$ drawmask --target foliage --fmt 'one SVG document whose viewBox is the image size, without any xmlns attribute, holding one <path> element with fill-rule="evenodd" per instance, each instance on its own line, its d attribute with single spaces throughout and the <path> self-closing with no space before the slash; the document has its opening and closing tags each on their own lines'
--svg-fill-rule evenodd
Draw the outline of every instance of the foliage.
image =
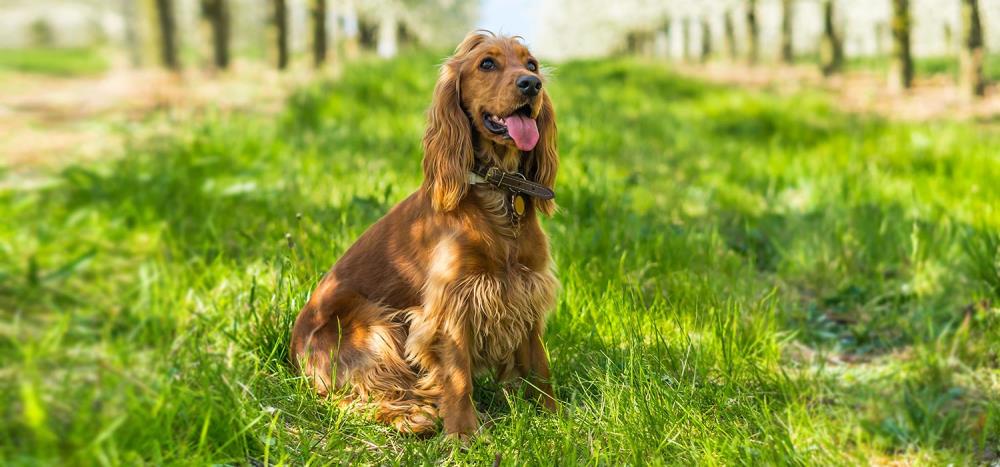
<svg viewBox="0 0 1000 467">
<path fill-rule="evenodd" d="M 1000 220 L 1000 136 L 967 123 L 900 124 L 836 113 L 821 94 L 786 97 L 717 87 L 677 77 L 662 67 L 621 60 L 572 62 L 559 66 L 549 88 L 559 113 L 562 166 L 556 189 L 562 210 L 546 223 L 563 288 L 545 335 L 561 409 L 557 415 L 541 414 L 515 391 L 482 379 L 474 397 L 489 425 L 466 451 L 444 441 L 407 438 L 314 397 L 286 363 L 290 324 L 318 278 L 365 228 L 419 185 L 421 131 L 439 57 L 411 56 L 392 62 L 355 64 L 337 81 L 310 85 L 293 96 L 280 116 L 212 113 L 194 122 L 174 122 L 171 135 L 131 141 L 120 157 L 95 164 L 69 166 L 42 183 L 19 183 L 9 175 L 0 197 L 0 378 L 0 458 L 10 463 L 167 464 L 405 464 L 441 462 L 531 464 L 857 464 L 863 460 L 968 464 L 994 461 L 1000 437 L 1000 313 L 996 308 L 996 241 Z"/>
</svg>

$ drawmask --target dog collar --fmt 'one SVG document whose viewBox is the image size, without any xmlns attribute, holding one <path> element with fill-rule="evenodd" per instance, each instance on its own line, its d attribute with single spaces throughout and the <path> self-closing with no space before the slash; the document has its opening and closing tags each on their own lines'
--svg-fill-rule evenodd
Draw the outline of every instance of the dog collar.
<svg viewBox="0 0 1000 467">
<path fill-rule="evenodd" d="M 555 196 L 553 191 L 543 185 L 530 181 L 522 174 L 518 172 L 508 173 L 495 166 L 488 166 L 477 161 L 472 170 L 467 175 L 468 183 L 475 185 L 488 185 L 507 192 L 504 202 L 504 210 L 511 223 L 511 234 L 514 238 L 518 237 L 522 218 L 526 215 L 528 208 L 531 203 L 530 196 L 543 200 L 552 200 Z"/>
<path fill-rule="evenodd" d="M 555 196 L 554 191 L 543 185 L 530 181 L 522 174 L 518 172 L 506 172 L 495 166 L 489 166 L 477 162 L 468 174 L 468 183 L 473 184 L 489 184 L 513 194 L 527 195 L 542 200 L 552 200 Z"/>
</svg>

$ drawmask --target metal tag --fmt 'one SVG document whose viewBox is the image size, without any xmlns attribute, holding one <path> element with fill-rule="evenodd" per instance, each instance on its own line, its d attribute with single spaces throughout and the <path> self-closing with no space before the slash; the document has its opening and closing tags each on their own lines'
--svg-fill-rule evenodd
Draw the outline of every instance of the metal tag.
<svg viewBox="0 0 1000 467">
<path fill-rule="evenodd" d="M 525 214 L 526 208 L 526 203 L 523 195 L 519 194 L 514 194 L 512 198 L 511 202 L 513 210 L 516 216 L 521 217 Z"/>
</svg>

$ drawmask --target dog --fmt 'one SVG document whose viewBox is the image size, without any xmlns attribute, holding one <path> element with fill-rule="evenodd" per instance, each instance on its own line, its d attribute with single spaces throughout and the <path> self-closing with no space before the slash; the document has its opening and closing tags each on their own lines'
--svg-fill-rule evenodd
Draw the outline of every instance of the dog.
<svg viewBox="0 0 1000 467">
<path fill-rule="evenodd" d="M 551 216 L 556 209 L 553 188 L 558 166 L 556 117 L 539 64 L 520 39 L 478 31 L 467 36 L 442 66 L 434 90 L 423 141 L 423 182 L 418 189 L 362 234 L 322 279 L 296 319 L 291 338 L 292 363 L 321 396 L 338 396 L 342 407 L 368 410 L 376 419 L 405 433 L 434 434 L 441 421 L 447 437 L 468 440 L 480 427 L 471 396 L 474 376 L 492 370 L 499 381 L 525 380 L 525 393 L 548 410 L 556 410 L 546 351 L 542 341 L 547 313 L 554 307 L 559 286 L 550 256 L 548 240 L 539 223 L 540 214 Z"/>
</svg>

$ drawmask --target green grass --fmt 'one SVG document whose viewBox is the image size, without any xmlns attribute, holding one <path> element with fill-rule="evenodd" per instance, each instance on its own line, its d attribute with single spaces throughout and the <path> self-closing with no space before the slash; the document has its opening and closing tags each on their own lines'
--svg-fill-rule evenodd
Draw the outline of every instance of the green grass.
<svg viewBox="0 0 1000 467">
<path fill-rule="evenodd" d="M 546 222 L 563 289 L 545 335 L 561 410 L 552 416 L 487 380 L 480 381 L 474 398 L 491 426 L 464 451 L 437 437 L 425 441 L 402 436 L 314 397 L 286 363 L 291 321 L 322 274 L 366 227 L 419 185 L 422 125 L 439 57 L 423 55 L 391 62 L 353 64 L 340 81 L 314 84 L 296 93 L 280 116 L 210 113 L 194 122 L 175 122 L 172 134 L 129 142 L 120 158 L 66 168 L 26 188 L 11 174 L 0 193 L 0 445 L 2 463 L 137 464 L 399 464 L 453 462 L 521 464 L 858 464 L 870 459 L 963 464 L 995 461 L 1000 435 L 1000 158 L 1000 134 L 963 123 L 899 124 L 837 113 L 823 95 L 805 93 L 790 98 L 713 86 L 677 77 L 661 67 L 624 60 L 563 63 L 549 88 L 559 113 L 562 166 L 556 189 L 562 211 Z"/>
<path fill-rule="evenodd" d="M 957 78 L 959 71 L 959 65 L 957 56 L 936 56 L 934 57 L 922 57 L 914 59 L 914 71 L 917 76 L 929 76 L 942 75 Z M 887 73 L 890 61 L 886 55 L 878 57 L 856 57 L 848 59 L 846 68 L 851 71 L 870 71 L 874 70 Z M 984 75 L 987 80 L 993 82 L 1000 81 L 1000 56 L 988 54 L 984 61 Z"/>
<path fill-rule="evenodd" d="M 32 48 L 0 49 L 0 71 L 12 71 L 61 76 L 74 76 L 99 74 L 107 70 L 109 65 L 107 60 L 99 49 L 91 48 L 58 48 L 34 47 Z"/>
</svg>

